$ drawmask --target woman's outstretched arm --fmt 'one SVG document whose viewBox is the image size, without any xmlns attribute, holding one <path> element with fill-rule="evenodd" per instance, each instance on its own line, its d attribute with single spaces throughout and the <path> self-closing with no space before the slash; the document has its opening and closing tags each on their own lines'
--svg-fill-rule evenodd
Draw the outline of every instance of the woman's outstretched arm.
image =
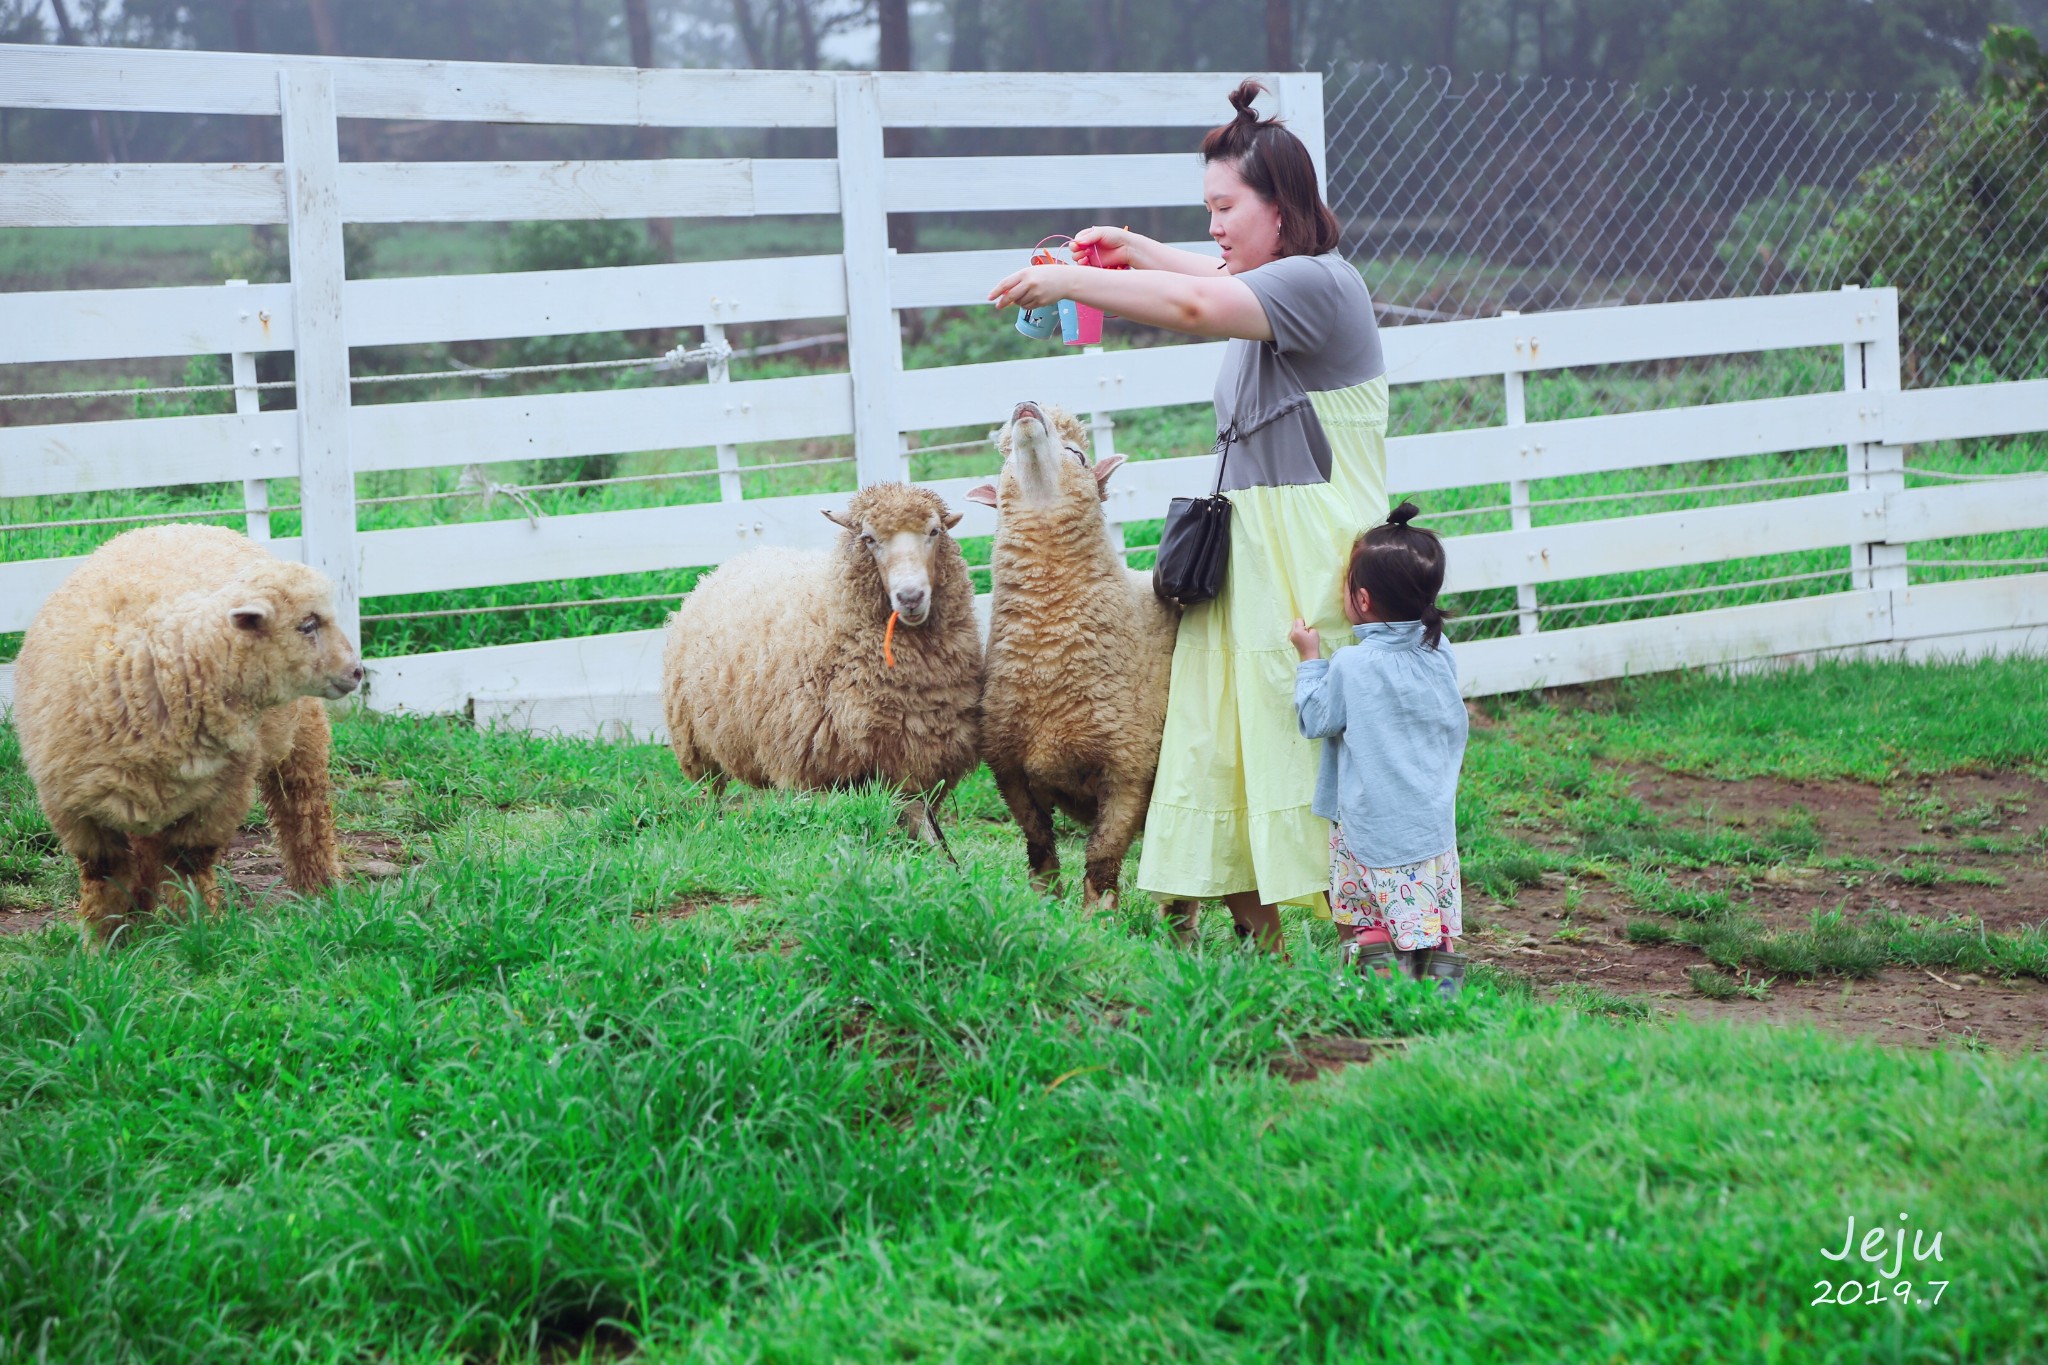
<svg viewBox="0 0 2048 1365">
<path fill-rule="evenodd" d="M 1271 325 L 1258 297 L 1245 283 L 1219 271 L 1212 262 L 1208 277 L 1158 270 L 1115 270 L 1066 265 L 1032 266 L 1011 274 L 992 289 L 988 297 L 998 307 L 1047 307 L 1066 297 L 1139 323 L 1201 337 L 1236 337 L 1262 341 L 1274 339 Z"/>
<path fill-rule="evenodd" d="M 1094 245 L 1098 250 L 1103 264 L 1110 267 L 1127 266 L 1139 270 L 1151 270 L 1205 277 L 1219 274 L 1222 263 L 1219 257 L 1185 250 L 1167 245 L 1128 229 L 1109 226 L 1091 226 L 1075 236 L 1076 245 Z"/>
</svg>

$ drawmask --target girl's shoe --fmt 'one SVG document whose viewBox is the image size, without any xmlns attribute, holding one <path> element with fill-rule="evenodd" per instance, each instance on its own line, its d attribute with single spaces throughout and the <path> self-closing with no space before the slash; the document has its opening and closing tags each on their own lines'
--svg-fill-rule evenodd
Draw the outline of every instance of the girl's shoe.
<svg viewBox="0 0 2048 1365">
<path fill-rule="evenodd" d="M 1348 966 L 1366 976 L 1378 976 L 1388 979 L 1407 974 L 1402 970 L 1401 956 L 1391 941 L 1361 943 L 1355 942 L 1345 945 L 1345 960 Z"/>
<path fill-rule="evenodd" d="M 1427 949 L 1422 954 L 1422 975 L 1425 980 L 1436 980 L 1441 998 L 1455 999 L 1461 990 L 1465 972 L 1465 959 L 1454 952 L 1442 949 Z"/>
</svg>

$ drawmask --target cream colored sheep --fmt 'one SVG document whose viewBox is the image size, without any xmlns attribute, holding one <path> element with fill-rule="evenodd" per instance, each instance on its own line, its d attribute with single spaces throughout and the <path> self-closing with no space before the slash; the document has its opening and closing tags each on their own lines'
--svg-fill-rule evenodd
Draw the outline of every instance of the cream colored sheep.
<svg viewBox="0 0 2048 1365">
<path fill-rule="evenodd" d="M 878 778 L 908 794 L 943 793 L 977 761 L 981 652 L 970 578 L 951 529 L 961 519 L 936 494 L 912 486 L 884 483 L 856 493 L 844 514 L 824 513 L 844 530 L 832 551 L 757 550 L 737 557 L 700 581 L 668 622 L 663 661 L 666 718 L 672 746 L 686 774 L 785 789 L 826 789 Z M 884 657 L 891 613 L 899 618 L 891 646 L 894 667 Z M 925 808 L 912 805 L 912 824 L 924 826 Z"/>
<path fill-rule="evenodd" d="M 983 694 L 983 756 L 1022 831 L 1034 883 L 1049 887 L 1059 870 L 1052 820 L 1055 806 L 1092 828 L 1086 849 L 1085 902 L 1113 905 L 1123 859 L 1143 823 L 1156 772 L 1179 614 L 1151 591 L 1149 575 L 1128 570 L 1111 541 L 1101 505 L 1105 482 L 1122 461 L 1114 455 L 1089 465 L 1081 423 L 1055 406 L 1018 403 L 998 442 L 1006 457 L 998 485 L 984 485 L 967 496 L 998 508 L 999 518 L 991 562 L 991 614 Z"/>
<path fill-rule="evenodd" d="M 213 863 L 247 813 L 259 785 L 278 840 L 288 883 L 301 892 L 330 884 L 341 871 L 328 797 L 329 725 L 318 698 L 339 699 L 364 677 L 355 646 L 336 628 L 329 580 L 306 565 L 278 560 L 239 534 L 216 527 L 173 525 L 130 531 L 99 547 L 43 604 L 25 635 L 15 674 L 15 725 L 41 805 L 62 845 L 80 863 L 82 916 L 89 930 L 106 940 L 173 890 L 171 878 L 186 878 L 210 906 L 218 902 Z"/>
</svg>

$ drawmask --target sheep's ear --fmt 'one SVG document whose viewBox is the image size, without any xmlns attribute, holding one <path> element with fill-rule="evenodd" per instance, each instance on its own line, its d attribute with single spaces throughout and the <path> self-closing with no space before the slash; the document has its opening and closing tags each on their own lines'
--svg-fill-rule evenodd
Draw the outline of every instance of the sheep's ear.
<svg viewBox="0 0 2048 1365">
<path fill-rule="evenodd" d="M 965 513 L 958 511 L 950 511 L 942 517 L 942 524 L 949 530 L 957 527 Z"/>
<path fill-rule="evenodd" d="M 844 529 L 853 530 L 853 525 L 846 517 L 829 509 L 821 509 L 821 513 L 825 518 Z"/>
<path fill-rule="evenodd" d="M 1099 486 L 1105 486 L 1111 474 L 1125 462 L 1126 457 L 1118 454 L 1110 454 L 1102 458 L 1093 468 L 1094 477 Z"/>
<path fill-rule="evenodd" d="M 271 606 L 259 600 L 242 603 L 231 609 L 230 617 L 234 625 L 239 629 L 252 632 L 260 632 L 268 627 L 272 614 Z"/>
<path fill-rule="evenodd" d="M 964 495 L 966 500 L 982 504 L 992 508 L 998 508 L 998 498 L 997 491 L 993 484 L 983 484 L 970 490 Z M 961 514 L 955 513 L 949 526 L 957 522 Z"/>
</svg>

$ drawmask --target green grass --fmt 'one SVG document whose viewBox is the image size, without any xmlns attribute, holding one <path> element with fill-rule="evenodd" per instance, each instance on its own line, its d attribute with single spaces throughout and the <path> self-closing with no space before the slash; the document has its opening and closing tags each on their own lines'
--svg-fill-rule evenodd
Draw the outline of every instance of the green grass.
<svg viewBox="0 0 2048 1365">
<path fill-rule="evenodd" d="M 984 773 L 965 783 L 949 816 L 960 867 L 903 839 L 881 794 L 715 796 L 685 781 L 662 749 L 481 733 L 454 721 L 348 716 L 335 731 L 341 824 L 402 839 L 418 863 L 404 877 L 162 929 L 111 955 L 85 956 L 68 926 L 0 940 L 0 1359 L 525 1361 L 638 1344 L 643 1359 L 1339 1360 L 2035 1360 L 2048 1348 L 2048 1257 L 2039 1169 L 2048 1152 L 2048 1080 L 2034 1063 L 1971 1050 L 1904 1053 L 1800 1030 L 1718 1028 L 1660 1017 L 1647 1000 L 1580 986 L 1547 1003 L 1514 978 L 1480 970 L 1454 1007 L 1416 987 L 1340 980 L 1327 927 L 1290 917 L 1291 967 L 1239 949 L 1213 913 L 1196 951 L 1169 946 L 1136 896 L 1107 924 L 1029 891 L 1020 846 Z M 1580 698 L 1500 698 L 1472 741 L 1460 836 L 1497 864 L 1593 865 L 1581 851 L 1515 843 L 1558 817 L 1574 829 L 1651 828 L 1610 767 L 1613 753 L 1688 755 L 1724 714 L 1773 709 L 1793 717 L 1786 767 L 1816 767 L 1821 735 L 1841 737 L 1840 769 L 1861 761 L 1855 713 L 1883 700 L 1929 768 L 2038 762 L 1965 699 L 2017 695 L 2039 663 L 1938 668 L 1851 666 L 1733 680 L 1635 681 Z M 1786 977 L 1889 960 L 2009 974 L 2048 966 L 2048 935 L 1822 915 L 1800 930 L 1760 935 L 1734 914 L 1633 920 L 1636 942 L 1716 932 L 1700 989 L 1756 996 Z M 1945 1233 L 1944 1302 L 1932 1309 L 1810 1307 L 1847 1220 L 1892 1222 Z M 0 806 L 21 865 L 0 866 L 10 904 L 72 893 L 0 725 Z M 1318 1035 L 1406 1040 L 1370 1064 L 1297 1086 L 1269 1066 Z"/>
</svg>

